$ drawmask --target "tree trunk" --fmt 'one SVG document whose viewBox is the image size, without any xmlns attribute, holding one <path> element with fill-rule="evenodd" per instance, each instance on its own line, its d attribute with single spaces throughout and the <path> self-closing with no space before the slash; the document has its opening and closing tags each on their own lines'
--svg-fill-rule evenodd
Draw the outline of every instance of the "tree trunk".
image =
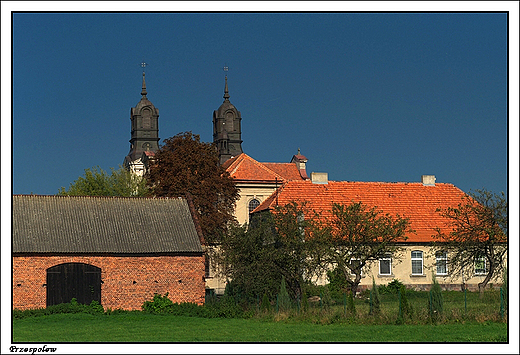
<svg viewBox="0 0 520 355">
<path fill-rule="evenodd" d="M 361 275 L 356 274 L 354 281 L 352 281 L 352 289 L 353 297 L 355 297 L 357 292 L 358 287 L 361 280 Z"/>
<path fill-rule="evenodd" d="M 494 264 L 492 263 L 490 263 L 488 274 L 482 282 L 478 284 L 479 290 L 479 298 L 481 298 L 482 299 L 484 294 L 484 290 L 488 283 L 492 277 L 494 272 Z"/>
</svg>

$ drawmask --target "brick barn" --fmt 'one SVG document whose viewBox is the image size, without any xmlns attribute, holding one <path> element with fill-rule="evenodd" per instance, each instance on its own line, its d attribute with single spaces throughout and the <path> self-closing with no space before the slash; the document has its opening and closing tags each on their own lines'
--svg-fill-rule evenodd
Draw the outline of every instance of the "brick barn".
<svg viewBox="0 0 520 355">
<path fill-rule="evenodd" d="M 12 242 L 12 255 L 13 309 L 39 308 L 70 301 L 73 297 L 82 303 L 89 303 L 93 300 L 99 301 L 105 308 L 133 310 L 140 309 L 143 302 L 152 299 L 154 293 L 168 294 L 173 302 L 190 302 L 200 304 L 204 303 L 205 287 L 205 257 L 202 246 L 204 240 L 190 204 L 185 198 L 136 198 L 15 195 L 13 199 Z"/>
</svg>

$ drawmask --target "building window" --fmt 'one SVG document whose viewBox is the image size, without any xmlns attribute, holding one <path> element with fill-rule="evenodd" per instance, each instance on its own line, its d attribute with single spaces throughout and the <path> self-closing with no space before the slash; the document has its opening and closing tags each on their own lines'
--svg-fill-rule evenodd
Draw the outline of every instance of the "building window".
<svg viewBox="0 0 520 355">
<path fill-rule="evenodd" d="M 412 275 L 422 275 L 423 273 L 423 252 L 421 251 L 412 251 L 411 254 L 412 271 Z"/>
<path fill-rule="evenodd" d="M 390 275 L 392 274 L 391 265 L 391 257 L 392 256 L 388 255 L 380 259 L 379 260 L 379 274 L 382 275 Z"/>
<path fill-rule="evenodd" d="M 248 209 L 249 213 L 250 213 L 260 205 L 260 201 L 256 199 L 251 199 L 248 205 Z"/>
<path fill-rule="evenodd" d="M 205 259 L 205 278 L 209 278 L 211 277 L 210 274 L 210 261 L 208 256 L 206 256 Z"/>
<path fill-rule="evenodd" d="M 486 258 L 484 256 L 480 256 L 475 259 L 475 275 L 485 275 L 488 273 L 487 266 Z"/>
<path fill-rule="evenodd" d="M 442 251 L 436 253 L 436 274 L 439 275 L 446 275 L 448 274 L 447 267 L 447 252 Z"/>
</svg>

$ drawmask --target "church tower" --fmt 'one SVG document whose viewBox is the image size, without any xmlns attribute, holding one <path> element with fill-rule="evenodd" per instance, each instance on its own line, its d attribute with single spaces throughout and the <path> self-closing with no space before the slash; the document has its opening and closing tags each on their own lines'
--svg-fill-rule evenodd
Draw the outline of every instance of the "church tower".
<svg viewBox="0 0 520 355">
<path fill-rule="evenodd" d="M 142 91 L 141 92 L 142 97 L 138 104 L 130 110 L 131 128 L 130 151 L 123 161 L 123 166 L 127 169 L 141 176 L 146 173 L 147 165 L 147 161 L 153 157 L 154 153 L 158 148 L 159 141 L 158 132 L 158 124 L 159 110 L 148 100 L 147 95 L 145 79 L 145 72 L 143 71 Z"/>
<path fill-rule="evenodd" d="M 218 109 L 213 114 L 213 142 L 216 144 L 219 154 L 220 165 L 229 159 L 242 153 L 241 141 L 241 114 L 229 100 L 230 95 L 228 91 L 227 74 L 225 77 L 224 101 Z"/>
</svg>

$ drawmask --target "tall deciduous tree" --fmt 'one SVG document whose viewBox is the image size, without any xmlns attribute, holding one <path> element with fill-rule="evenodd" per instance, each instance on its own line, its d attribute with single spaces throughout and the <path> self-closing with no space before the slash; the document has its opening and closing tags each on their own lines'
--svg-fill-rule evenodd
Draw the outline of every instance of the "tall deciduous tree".
<svg viewBox="0 0 520 355">
<path fill-rule="evenodd" d="M 275 297 L 279 290 L 282 278 L 284 277 L 290 296 L 294 299 L 300 299 L 303 292 L 304 283 L 316 272 L 311 256 L 314 243 L 309 237 L 311 220 L 303 218 L 303 206 L 292 203 L 278 208 L 272 212 L 263 212 L 254 216 L 250 226 L 238 226 L 231 228 L 229 233 L 223 239 L 219 249 L 218 263 L 224 275 L 232 280 L 233 288 L 243 296 L 253 300 L 265 294 L 271 299 Z"/>
<path fill-rule="evenodd" d="M 85 169 L 85 174 L 70 184 L 68 189 L 61 187 L 57 195 L 70 196 L 107 196 L 138 197 L 147 195 L 149 191 L 145 179 L 132 173 L 121 167 L 118 169 L 111 168 L 111 174 L 109 174 L 97 166 L 92 168 Z"/>
<path fill-rule="evenodd" d="M 189 131 L 164 140 L 164 143 L 155 154 L 147 178 L 153 194 L 159 197 L 166 196 L 175 197 L 187 194 L 191 195 L 205 239 L 210 243 L 218 241 L 225 231 L 229 223 L 235 219 L 233 215 L 236 201 L 239 196 L 238 191 L 231 177 L 219 163 L 217 150 L 212 143 L 201 142 L 199 136 Z"/>
<path fill-rule="evenodd" d="M 478 284 L 481 293 L 491 279 L 498 278 L 504 269 L 507 249 L 508 215 L 508 204 L 503 192 L 499 195 L 485 190 L 477 190 L 463 197 L 462 201 L 456 208 L 450 207 L 437 210 L 441 215 L 447 219 L 447 224 L 442 229 L 437 227 L 436 241 L 433 247 L 444 249 L 448 254 L 448 265 L 452 274 L 457 275 L 462 272 L 467 276 L 474 276 L 476 265 L 486 275 L 483 281 Z"/>
<path fill-rule="evenodd" d="M 370 208 L 360 202 L 354 202 L 350 205 L 334 204 L 332 208 L 332 219 L 326 222 L 325 230 L 315 235 L 319 241 L 316 256 L 322 266 L 336 268 L 343 273 L 354 295 L 362 278 L 362 272 L 368 272 L 371 261 L 376 261 L 389 255 L 397 259 L 402 249 L 397 242 L 406 241 L 406 232 L 412 232 L 408 219 L 397 216 L 393 217 L 380 211 L 375 207 Z"/>
</svg>

